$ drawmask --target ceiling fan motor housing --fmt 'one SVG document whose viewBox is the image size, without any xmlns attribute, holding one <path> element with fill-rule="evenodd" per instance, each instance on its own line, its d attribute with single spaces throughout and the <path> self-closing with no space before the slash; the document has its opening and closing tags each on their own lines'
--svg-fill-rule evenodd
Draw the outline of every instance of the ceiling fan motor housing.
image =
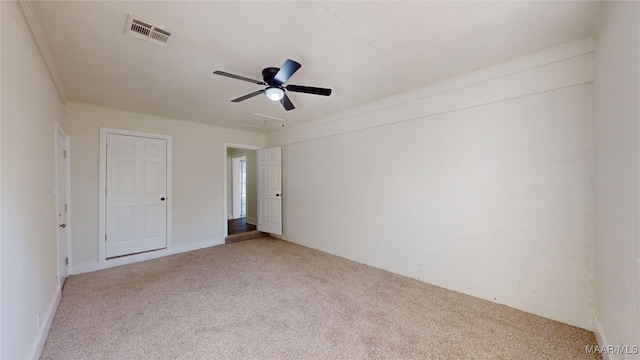
<svg viewBox="0 0 640 360">
<path fill-rule="evenodd" d="M 282 85 L 279 81 L 274 79 L 276 74 L 277 74 L 280 69 L 275 67 L 269 67 L 262 70 L 262 74 L 264 82 L 273 87 L 279 87 Z"/>
</svg>

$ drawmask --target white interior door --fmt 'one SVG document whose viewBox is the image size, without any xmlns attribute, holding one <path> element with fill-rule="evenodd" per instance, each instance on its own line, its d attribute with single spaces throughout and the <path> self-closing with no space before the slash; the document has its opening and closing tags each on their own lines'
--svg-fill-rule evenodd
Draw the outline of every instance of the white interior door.
<svg viewBox="0 0 640 360">
<path fill-rule="evenodd" d="M 258 163 L 258 230 L 272 234 L 282 235 L 282 203 L 281 180 L 281 147 L 274 147 L 259 150 L 257 151 Z"/>
<path fill-rule="evenodd" d="M 125 135 L 107 134 L 106 175 L 106 254 L 107 258 L 167 248 L 167 143 L 166 139 L 159 139 Z"/>
<path fill-rule="evenodd" d="M 67 139 L 60 131 L 56 130 L 56 155 L 57 177 L 56 181 L 57 190 L 56 207 L 57 211 L 58 231 L 57 237 L 58 243 L 58 285 L 61 289 L 67 277 L 68 255 L 67 239 L 68 225 L 68 213 L 67 194 L 66 187 L 67 183 L 68 153 Z"/>
</svg>

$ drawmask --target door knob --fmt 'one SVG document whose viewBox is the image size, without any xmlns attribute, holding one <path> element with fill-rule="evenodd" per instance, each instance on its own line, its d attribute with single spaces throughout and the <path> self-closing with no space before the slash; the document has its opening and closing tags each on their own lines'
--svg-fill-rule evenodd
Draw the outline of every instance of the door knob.
<svg viewBox="0 0 640 360">
<path fill-rule="evenodd" d="M 59 227 L 64 228 L 66 228 L 66 224 L 62 223 L 64 224 L 60 224 Z"/>
<path fill-rule="evenodd" d="M 163 197 L 162 196 L 160 200 L 162 201 L 165 201 L 165 198 Z"/>
<path fill-rule="evenodd" d="M 276 197 L 279 197 L 280 195 L 281 194 L 276 194 Z"/>
</svg>

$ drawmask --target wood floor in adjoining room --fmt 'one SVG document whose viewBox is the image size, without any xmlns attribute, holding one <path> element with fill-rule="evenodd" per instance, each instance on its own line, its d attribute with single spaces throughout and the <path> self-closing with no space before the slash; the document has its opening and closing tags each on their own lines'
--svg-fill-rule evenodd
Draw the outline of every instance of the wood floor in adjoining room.
<svg viewBox="0 0 640 360">
<path fill-rule="evenodd" d="M 251 231 L 256 230 L 256 226 L 246 222 L 246 216 L 245 218 L 231 219 L 228 220 L 228 235 L 238 234 L 239 233 L 243 233 Z"/>
<path fill-rule="evenodd" d="M 596 340 L 592 332 L 388 272 L 285 241 L 265 237 L 175 255 L 167 257 L 69 277 L 42 354 L 42 359 L 362 359 L 597 359 L 600 355 L 587 355 L 584 347 L 595 345 Z"/>
</svg>

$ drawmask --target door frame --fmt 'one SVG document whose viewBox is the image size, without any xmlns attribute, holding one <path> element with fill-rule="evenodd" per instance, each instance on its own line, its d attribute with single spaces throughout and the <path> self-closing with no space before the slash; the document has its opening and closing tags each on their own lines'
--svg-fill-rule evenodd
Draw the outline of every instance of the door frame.
<svg viewBox="0 0 640 360">
<path fill-rule="evenodd" d="M 98 262 L 117 260 L 118 258 L 107 260 L 106 255 L 106 244 L 105 240 L 106 232 L 106 198 L 107 154 L 107 134 L 121 135 L 166 140 L 167 147 L 166 150 L 167 165 L 166 170 L 167 187 L 166 198 L 167 207 L 166 216 L 166 237 L 167 245 L 166 249 L 170 249 L 172 245 L 172 195 L 171 191 L 172 187 L 172 137 L 168 135 L 157 134 L 110 128 L 100 127 L 99 174 L 99 223 L 98 246 L 99 257 Z"/>
<path fill-rule="evenodd" d="M 250 145 L 242 144 L 231 143 L 223 142 L 223 187 L 224 191 L 223 202 L 223 212 L 224 216 L 222 217 L 224 221 L 223 225 L 224 233 L 223 232 L 224 237 L 228 237 L 228 221 L 227 217 L 228 211 L 228 199 L 229 195 L 228 182 L 228 160 L 227 162 L 228 154 L 228 149 L 231 148 L 247 150 L 259 150 L 263 147 Z"/>
<path fill-rule="evenodd" d="M 64 283 L 60 281 L 60 273 L 58 272 L 62 264 L 60 264 L 60 253 L 61 249 L 65 249 L 67 263 L 64 264 L 66 271 L 66 276 L 69 276 L 69 271 L 72 261 L 72 220 L 71 197 L 71 167 L 70 136 L 66 134 L 60 124 L 56 121 L 54 134 L 55 156 L 56 202 L 56 213 L 60 213 L 65 209 L 58 209 L 59 202 L 57 198 L 58 194 L 59 170 L 59 164 L 58 151 L 61 145 L 66 153 L 64 160 L 65 182 L 64 186 L 65 190 L 65 197 L 64 201 L 67 206 L 65 213 L 65 218 L 66 230 L 64 239 L 60 239 L 58 228 L 56 228 L 57 248 L 58 253 L 57 260 L 57 283 L 58 289 L 61 289 Z M 64 142 L 60 145 L 59 136 L 64 137 Z M 58 221 L 58 216 L 56 215 L 56 225 Z"/>
</svg>

